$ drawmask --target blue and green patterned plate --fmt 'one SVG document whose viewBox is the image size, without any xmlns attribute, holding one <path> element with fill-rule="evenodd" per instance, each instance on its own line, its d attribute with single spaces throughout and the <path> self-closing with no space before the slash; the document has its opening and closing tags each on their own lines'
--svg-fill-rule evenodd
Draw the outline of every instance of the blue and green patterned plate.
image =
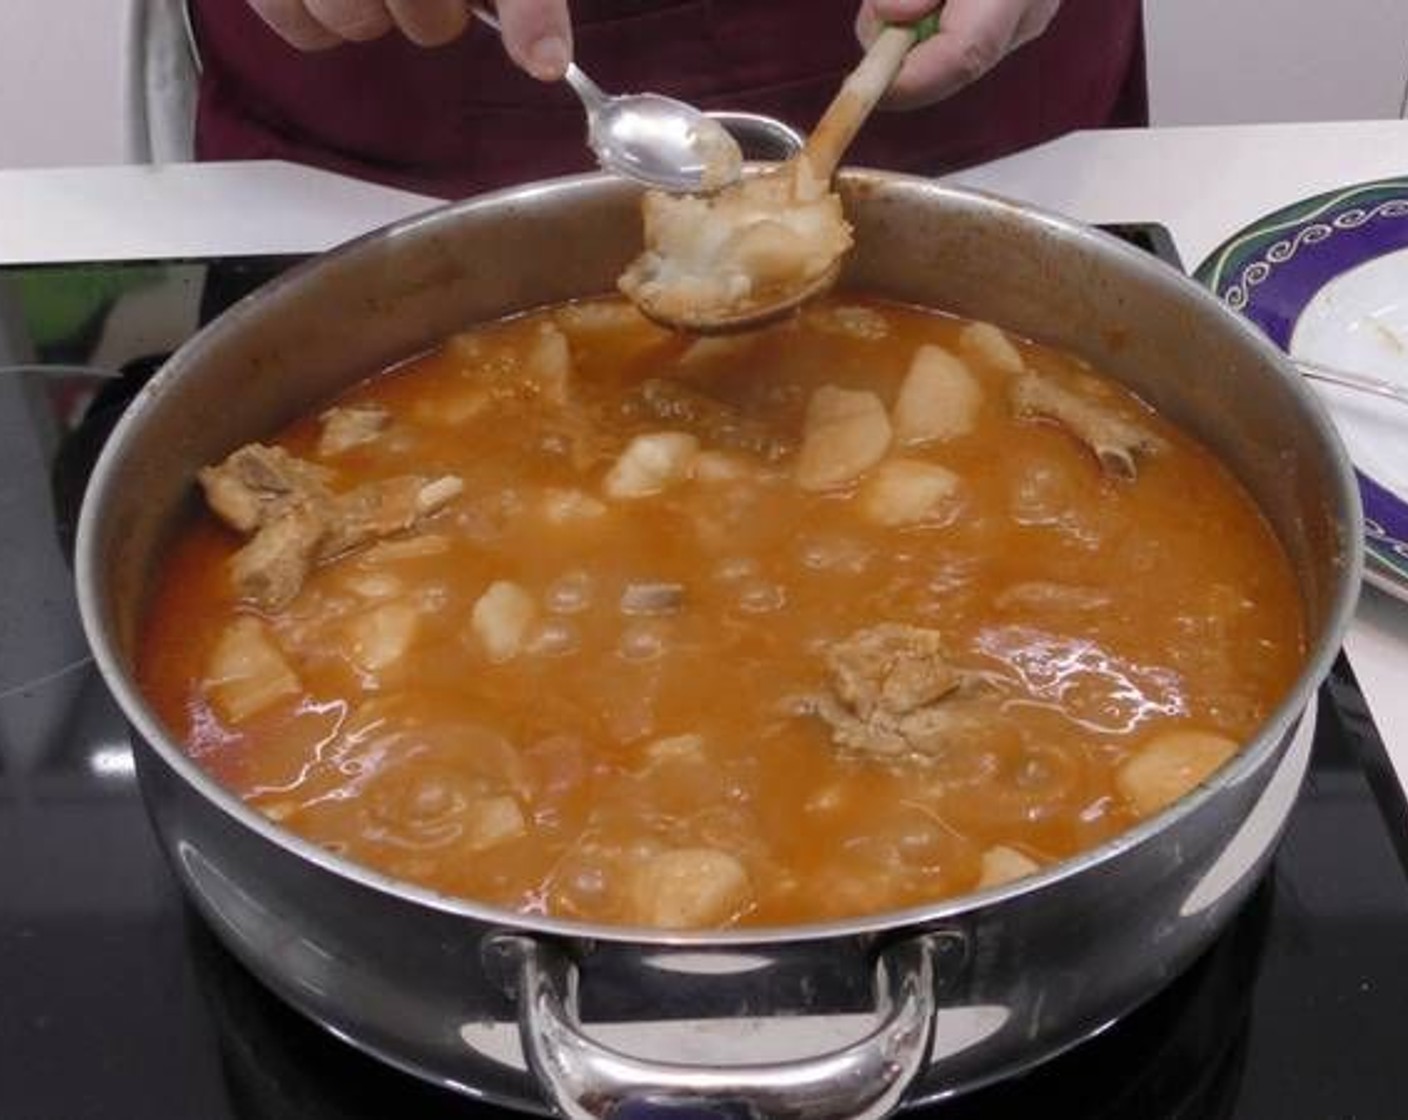
<svg viewBox="0 0 1408 1120">
<path fill-rule="evenodd" d="M 1194 272 L 1227 306 L 1243 314 L 1292 356 L 1408 386 L 1408 177 L 1359 184 L 1304 200 L 1260 219 L 1228 239 Z M 1318 382 L 1314 385 L 1331 411 L 1356 467 L 1366 520 L 1367 579 L 1398 597 L 1408 601 L 1408 407 Z"/>
</svg>

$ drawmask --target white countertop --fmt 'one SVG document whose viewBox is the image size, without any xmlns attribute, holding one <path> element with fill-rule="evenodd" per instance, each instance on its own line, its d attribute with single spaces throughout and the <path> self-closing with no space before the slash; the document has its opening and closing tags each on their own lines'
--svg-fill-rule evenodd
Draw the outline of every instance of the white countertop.
<svg viewBox="0 0 1408 1120">
<path fill-rule="evenodd" d="M 1024 200 L 1090 222 L 1160 222 L 1170 230 L 1187 267 L 1195 266 L 1230 233 L 1274 209 L 1329 188 L 1408 173 L 1408 120 L 1078 133 L 1022 154 L 961 173 L 952 181 Z M 435 204 L 434 200 L 286 164 L 257 163 L 0 171 L 0 264 L 287 253 L 320 250 Z M 1367 587 L 1346 642 L 1347 652 L 1403 786 L 1408 787 L 1408 605 Z"/>
</svg>

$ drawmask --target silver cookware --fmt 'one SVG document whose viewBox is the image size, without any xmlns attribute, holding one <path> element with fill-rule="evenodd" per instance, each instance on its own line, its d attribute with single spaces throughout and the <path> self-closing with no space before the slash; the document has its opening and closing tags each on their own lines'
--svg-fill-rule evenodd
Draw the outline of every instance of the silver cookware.
<svg viewBox="0 0 1408 1120">
<path fill-rule="evenodd" d="M 889 174 L 849 171 L 840 180 L 858 237 L 843 283 L 869 293 L 985 319 L 1087 356 L 1209 444 L 1258 501 L 1296 569 L 1311 642 L 1304 670 L 1248 748 L 1204 786 L 1117 840 L 1012 885 L 920 908 L 842 922 L 766 930 L 671 934 L 523 916 L 394 882 L 285 832 L 218 786 L 182 753 L 133 684 L 133 651 L 151 578 L 172 528 L 195 511 L 194 471 L 318 406 L 344 387 L 471 324 L 608 289 L 640 244 L 636 189 L 601 175 L 548 182 L 462 202 L 374 233 L 296 269 L 234 307 L 182 348 L 137 399 L 108 444 L 85 498 L 75 562 L 84 622 L 99 666 L 135 730 L 138 773 L 156 830 L 184 889 L 218 935 L 276 993 L 341 1036 L 401 1067 L 474 1096 L 587 1118 L 639 1103 L 740 1107 L 765 1116 L 862 1117 L 969 1089 L 1054 1055 L 1145 1000 L 1184 970 L 1236 912 L 1268 862 L 1306 766 L 1314 691 L 1329 668 L 1354 605 L 1360 573 L 1360 514 L 1349 465 L 1322 408 L 1270 344 L 1177 272 L 1102 233 L 1010 202 Z"/>
</svg>

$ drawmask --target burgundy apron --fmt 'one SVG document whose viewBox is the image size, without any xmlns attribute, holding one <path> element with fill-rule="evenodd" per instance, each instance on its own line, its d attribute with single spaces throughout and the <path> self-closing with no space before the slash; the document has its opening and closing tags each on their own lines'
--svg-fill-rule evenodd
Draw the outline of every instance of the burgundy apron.
<svg viewBox="0 0 1408 1120">
<path fill-rule="evenodd" d="M 447 198 L 590 167 L 582 110 L 566 87 L 540 84 L 510 66 L 495 35 L 478 25 L 456 43 L 426 51 L 395 35 L 306 55 L 284 44 L 241 0 L 190 0 L 204 65 L 198 101 L 196 155 L 201 160 L 277 157 Z M 573 0 L 576 59 L 605 90 L 669 93 L 708 108 L 744 110 L 773 115 L 807 132 L 860 54 L 852 30 L 858 0 Z M 853 164 L 933 174 L 985 161 L 1079 128 L 1140 125 L 1147 122 L 1140 0 L 1067 0 L 1045 35 L 1017 51 L 985 78 L 935 107 L 872 117 L 847 158 Z"/>
</svg>

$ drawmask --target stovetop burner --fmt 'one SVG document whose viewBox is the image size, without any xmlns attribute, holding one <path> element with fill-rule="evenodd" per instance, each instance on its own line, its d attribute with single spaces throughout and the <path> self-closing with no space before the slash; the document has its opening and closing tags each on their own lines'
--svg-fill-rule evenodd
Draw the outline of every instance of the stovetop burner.
<svg viewBox="0 0 1408 1120">
<path fill-rule="evenodd" d="M 42 361 L 125 371 L 120 379 L 0 375 L 0 654 L 0 1120 L 130 1120 L 139 1116 L 218 1120 L 356 1120 L 413 1115 L 423 1120 L 486 1115 L 495 1111 L 385 1067 L 288 1009 L 230 957 L 183 902 L 152 837 L 138 796 L 125 726 L 86 655 L 63 557 L 86 470 L 121 404 L 166 353 L 212 313 L 291 262 L 283 259 L 0 270 L 0 366 Z M 1408 1063 L 1400 1052 L 1400 1019 L 1408 1008 L 1408 878 L 1408 811 L 1346 663 L 1341 661 L 1320 696 L 1320 715 L 1308 779 L 1269 875 L 1240 915 L 1195 966 L 1147 1004 L 1071 1051 L 1024 1076 L 915 1113 L 925 1120 L 968 1120 L 1035 1115 L 1092 1120 L 1309 1120 L 1403 1116 L 1408 1095 Z M 1169 245 L 1157 227 L 1127 227 L 1119 232 L 1168 257 Z M 75 435 L 64 429 L 79 412 L 88 418 Z"/>
</svg>

